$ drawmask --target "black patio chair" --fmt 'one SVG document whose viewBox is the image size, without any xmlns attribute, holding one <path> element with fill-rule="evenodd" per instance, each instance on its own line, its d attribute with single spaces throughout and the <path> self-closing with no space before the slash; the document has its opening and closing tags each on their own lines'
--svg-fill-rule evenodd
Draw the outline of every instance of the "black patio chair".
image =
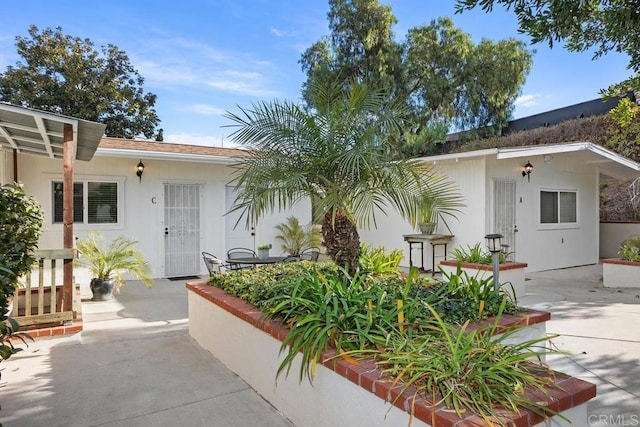
<svg viewBox="0 0 640 427">
<path fill-rule="evenodd" d="M 210 277 L 217 273 L 223 273 L 222 268 L 227 267 L 222 260 L 218 258 L 214 255 L 210 253 L 206 252 L 202 252 L 203 260 L 206 266 L 209 273 Z"/>
<path fill-rule="evenodd" d="M 320 249 L 316 247 L 308 247 L 310 248 L 303 249 L 299 255 L 301 259 L 313 261 L 318 261 L 319 256 L 320 252 Z"/>
<path fill-rule="evenodd" d="M 230 270 L 238 270 L 250 268 L 254 268 L 256 264 L 244 264 L 232 261 L 232 260 L 242 258 L 257 258 L 256 252 L 250 249 L 246 248 L 232 248 L 227 251 L 227 260 Z"/>
<path fill-rule="evenodd" d="M 290 255 L 286 257 L 281 261 L 284 262 L 293 262 L 300 261 L 300 256 L 298 255 Z"/>
</svg>

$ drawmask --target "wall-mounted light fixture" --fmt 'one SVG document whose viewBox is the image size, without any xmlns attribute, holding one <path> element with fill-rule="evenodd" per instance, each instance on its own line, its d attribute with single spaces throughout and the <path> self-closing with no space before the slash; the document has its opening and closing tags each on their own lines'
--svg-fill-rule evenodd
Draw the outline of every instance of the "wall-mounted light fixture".
<svg viewBox="0 0 640 427">
<path fill-rule="evenodd" d="M 504 236 L 500 234 L 488 234 L 484 237 L 487 241 L 488 250 L 492 253 L 493 263 L 493 277 L 494 287 L 496 290 L 500 287 L 499 276 L 499 254 L 503 249 L 501 244 L 501 240 Z"/>
<path fill-rule="evenodd" d="M 524 166 L 522 173 L 523 178 L 524 177 L 526 176 L 528 180 L 529 183 L 530 181 L 530 174 L 531 174 L 533 170 L 533 166 L 528 160 L 527 162 Z"/>
<path fill-rule="evenodd" d="M 139 179 L 141 183 L 141 178 L 143 174 L 145 167 L 141 160 L 140 161 L 137 166 L 136 174 L 139 178 Z"/>
</svg>

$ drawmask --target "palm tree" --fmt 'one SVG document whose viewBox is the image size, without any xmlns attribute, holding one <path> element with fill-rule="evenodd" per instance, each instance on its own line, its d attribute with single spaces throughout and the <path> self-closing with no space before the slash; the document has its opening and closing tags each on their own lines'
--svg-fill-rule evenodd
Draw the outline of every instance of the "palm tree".
<svg viewBox="0 0 640 427">
<path fill-rule="evenodd" d="M 239 210 L 249 224 L 255 224 L 262 214 L 290 207 L 299 201 L 311 199 L 314 209 L 314 220 L 320 222 L 327 253 L 338 265 L 346 266 L 351 273 L 357 269 L 360 242 L 357 228 L 375 226 L 375 213 L 394 208 L 415 226 L 422 200 L 437 198 L 441 204 L 440 211 L 453 212 L 461 206 L 461 199 L 454 186 L 445 177 L 435 174 L 426 164 L 413 160 L 394 160 L 392 138 L 397 138 L 402 132 L 401 110 L 394 105 L 386 104 L 384 93 L 370 89 L 365 83 L 332 82 L 310 85 L 309 92 L 313 98 L 314 110 L 288 101 L 261 102 L 253 105 L 252 109 L 241 109 L 241 114 L 226 113 L 237 128 L 231 136 L 233 141 L 249 149 L 251 155 L 243 159 L 237 166 L 234 182 L 239 191 L 232 210 Z"/>
</svg>

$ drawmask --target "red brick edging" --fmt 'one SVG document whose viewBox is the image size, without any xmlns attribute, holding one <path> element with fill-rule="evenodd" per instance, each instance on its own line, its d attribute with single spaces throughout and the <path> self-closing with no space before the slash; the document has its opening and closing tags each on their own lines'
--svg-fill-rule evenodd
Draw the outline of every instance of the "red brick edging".
<svg viewBox="0 0 640 427">
<path fill-rule="evenodd" d="M 640 267 L 640 262 L 633 261 L 623 260 L 619 258 L 609 258 L 607 259 L 603 259 L 602 262 L 604 264 L 610 264 L 623 265 Z"/>
<path fill-rule="evenodd" d="M 499 271 L 503 271 L 515 269 L 525 268 L 529 265 L 527 263 L 515 262 L 507 262 L 499 264 Z M 478 270 L 493 271 L 493 267 L 492 265 L 476 263 L 466 262 L 461 262 L 461 268 L 470 268 Z M 454 260 L 443 260 L 439 264 L 453 267 L 457 267 L 458 261 Z"/>
<path fill-rule="evenodd" d="M 402 393 L 402 383 L 392 387 L 393 379 L 390 375 L 383 373 L 372 359 L 354 362 L 335 357 L 335 352 L 328 351 L 321 360 L 323 365 L 384 400 L 405 411 L 413 413 L 415 417 L 432 426 L 445 427 L 475 427 L 487 424 L 481 417 L 471 414 L 462 418 L 442 404 L 435 405 L 421 397 L 415 397 L 415 388 L 409 388 Z M 263 318 L 262 312 L 254 306 L 217 288 L 202 282 L 187 282 L 187 289 L 222 308 L 275 338 L 282 341 L 289 331 L 282 323 Z M 552 411 L 561 412 L 584 403 L 596 396 L 596 385 L 561 373 L 556 373 L 555 382 L 559 387 L 548 390 L 549 396 L 537 391 L 525 392 L 535 402 L 545 402 Z M 519 414 L 504 411 L 502 418 L 507 425 L 517 427 L 529 427 L 542 422 L 544 418 L 527 410 L 521 410 Z M 504 327 L 515 324 L 533 325 L 550 319 L 550 313 L 527 310 L 521 317 L 505 315 L 499 324 Z"/>
</svg>

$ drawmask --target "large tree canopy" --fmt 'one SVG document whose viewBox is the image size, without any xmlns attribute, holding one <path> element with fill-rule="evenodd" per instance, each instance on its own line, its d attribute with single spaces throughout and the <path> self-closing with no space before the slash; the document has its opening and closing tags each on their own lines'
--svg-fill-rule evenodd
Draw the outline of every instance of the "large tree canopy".
<svg viewBox="0 0 640 427">
<path fill-rule="evenodd" d="M 307 75 L 306 87 L 322 79 L 348 78 L 368 82 L 385 89 L 389 97 L 408 106 L 407 119 L 411 121 L 410 131 L 403 136 L 405 145 L 426 137 L 436 138 L 452 126 L 458 129 L 470 129 L 499 130 L 509 118 L 513 106 L 532 64 L 531 54 L 522 42 L 511 39 L 494 42 L 486 39 L 475 45 L 468 34 L 455 27 L 451 19 L 441 18 L 423 26 L 410 29 L 404 42 L 395 41 L 392 27 L 397 21 L 388 6 L 381 6 L 378 0 L 330 0 L 329 23 L 331 34 L 315 43 L 303 53 L 300 62 Z M 305 95 L 305 100 L 310 103 L 311 99 Z"/>
<path fill-rule="evenodd" d="M 315 220 L 321 222 L 324 241 L 328 254 L 341 266 L 347 265 L 352 273 L 357 268 L 360 243 L 357 227 L 368 227 L 375 218 L 375 212 L 394 208 L 415 225 L 418 220 L 420 205 L 430 199 L 442 214 L 454 214 L 460 206 L 461 199 L 454 185 L 441 175 L 437 175 L 424 163 L 403 160 L 393 161 L 390 152 L 394 150 L 390 142 L 401 130 L 402 120 L 396 105 L 387 103 L 386 94 L 361 83 L 336 81 L 332 82 L 322 81 L 308 86 L 308 94 L 316 108 L 311 109 L 286 101 L 276 101 L 254 105 L 252 109 L 242 109 L 240 114 L 226 114 L 238 128 L 231 136 L 235 142 L 250 148 L 251 156 L 241 161 L 234 182 L 241 191 L 233 207 L 242 212 L 249 224 L 255 223 L 263 214 L 288 207 L 300 200 L 310 199 L 314 202 Z"/>
<path fill-rule="evenodd" d="M 159 120 L 154 108 L 156 95 L 143 91 L 144 80 L 130 62 L 126 53 L 113 45 L 102 46 L 100 51 L 96 50 L 92 41 L 62 34 L 62 28 L 40 30 L 35 26 L 30 26 L 29 37 L 16 37 L 17 52 L 23 58 L 13 66 L 8 66 L 6 72 L 0 75 L 0 100 L 16 104 L 106 124 L 106 136 L 132 138 L 143 135 L 148 138 L 154 138 Z"/>
<path fill-rule="evenodd" d="M 551 48 L 555 42 L 564 41 L 568 50 L 579 52 L 595 49 L 594 59 L 612 51 L 629 54 L 630 58 L 628 67 L 636 74 L 621 83 L 611 86 L 607 91 L 607 95 L 620 95 L 630 89 L 640 91 L 640 6 L 637 0 L 457 0 L 456 8 L 458 13 L 480 6 L 484 11 L 490 12 L 496 4 L 508 10 L 512 9 L 519 21 L 520 31 L 529 35 L 534 43 L 547 42 Z"/>
</svg>

